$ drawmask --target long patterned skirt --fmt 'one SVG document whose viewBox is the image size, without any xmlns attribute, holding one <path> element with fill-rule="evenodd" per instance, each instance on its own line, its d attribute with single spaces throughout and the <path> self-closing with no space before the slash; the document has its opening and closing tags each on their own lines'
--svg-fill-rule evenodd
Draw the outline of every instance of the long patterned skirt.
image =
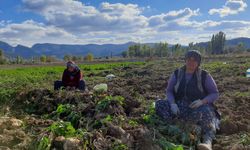
<svg viewBox="0 0 250 150">
<path fill-rule="evenodd" d="M 216 111 L 212 105 L 205 105 L 198 107 L 200 108 L 193 109 L 189 107 L 190 102 L 184 101 L 178 101 L 175 103 L 179 106 L 180 113 L 177 117 L 185 121 L 191 122 L 195 124 L 200 126 L 202 130 L 203 138 L 207 138 L 214 139 L 215 137 L 216 129 L 219 129 L 219 119 L 217 113 L 216 115 Z M 176 117 L 171 111 L 170 106 L 170 105 L 167 100 L 157 100 L 155 104 L 156 112 L 160 117 L 167 121 L 171 121 L 172 119 Z"/>
</svg>

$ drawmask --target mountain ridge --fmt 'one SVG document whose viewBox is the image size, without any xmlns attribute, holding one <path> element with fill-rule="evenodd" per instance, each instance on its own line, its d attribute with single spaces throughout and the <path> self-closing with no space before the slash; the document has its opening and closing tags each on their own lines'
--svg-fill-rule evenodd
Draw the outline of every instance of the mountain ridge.
<svg viewBox="0 0 250 150">
<path fill-rule="evenodd" d="M 121 52 L 126 50 L 132 45 L 137 44 L 134 42 L 129 42 L 122 44 L 87 44 L 83 45 L 79 44 L 63 44 L 43 43 L 39 43 L 35 44 L 31 47 L 24 46 L 22 45 L 18 45 L 14 47 L 5 42 L 0 41 L 0 49 L 2 49 L 3 50 L 5 55 L 13 57 L 18 56 L 20 56 L 24 58 L 32 58 L 30 57 L 45 55 L 50 56 L 54 56 L 58 58 L 63 58 L 66 54 L 70 55 L 83 56 L 88 55 L 86 54 L 91 53 L 96 57 L 100 57 L 109 56 L 112 54 L 113 56 L 118 55 L 116 56 L 121 55 Z M 241 42 L 245 45 L 246 48 L 250 48 L 250 38 L 244 37 L 240 37 L 234 39 L 226 40 L 226 46 L 235 46 Z M 196 44 L 202 47 L 207 47 L 209 42 L 201 42 Z M 150 46 L 154 45 L 154 43 L 143 43 L 141 44 L 146 44 Z"/>
</svg>

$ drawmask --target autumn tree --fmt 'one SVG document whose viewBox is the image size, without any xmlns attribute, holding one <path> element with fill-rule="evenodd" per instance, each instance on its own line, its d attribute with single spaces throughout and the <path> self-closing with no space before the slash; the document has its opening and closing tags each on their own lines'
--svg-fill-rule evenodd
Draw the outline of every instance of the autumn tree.
<svg viewBox="0 0 250 150">
<path fill-rule="evenodd" d="M 91 53 L 89 53 L 85 56 L 85 60 L 89 62 L 92 61 L 93 61 L 94 57 L 95 56 Z"/>
</svg>

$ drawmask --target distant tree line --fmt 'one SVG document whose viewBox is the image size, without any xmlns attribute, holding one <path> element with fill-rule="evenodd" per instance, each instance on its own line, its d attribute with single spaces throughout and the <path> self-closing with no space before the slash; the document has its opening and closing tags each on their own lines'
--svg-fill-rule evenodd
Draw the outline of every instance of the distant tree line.
<svg viewBox="0 0 250 150">
<path fill-rule="evenodd" d="M 228 53 L 250 51 L 250 49 L 246 49 L 243 43 L 238 43 L 238 45 L 236 46 L 225 46 L 226 38 L 226 34 L 220 31 L 220 32 L 212 36 L 211 40 L 206 44 L 205 45 L 205 46 L 198 43 L 194 44 L 192 41 L 188 46 L 181 46 L 180 44 L 176 44 L 171 46 L 166 42 L 163 42 L 157 43 L 152 46 L 151 46 L 144 44 L 137 44 L 131 45 L 128 49 L 128 50 L 122 52 L 122 56 L 125 57 L 161 57 L 178 56 L 182 55 L 187 51 L 192 49 L 199 50 L 201 53 L 206 54 L 223 54 Z"/>
<path fill-rule="evenodd" d="M 0 51 L 0 64 L 17 64 L 32 63 L 30 64 L 37 63 L 48 63 L 62 61 L 60 60 L 54 56 L 48 56 L 44 55 L 31 57 L 30 59 L 24 59 L 24 58 L 20 56 L 12 57 L 8 57 L 4 55 L 4 52 L 1 48 Z M 77 61 L 87 61 L 89 62 L 94 60 L 94 55 L 92 53 L 88 53 L 86 56 L 82 56 L 66 55 L 63 58 L 64 61 L 70 61 L 68 60 Z"/>
<path fill-rule="evenodd" d="M 87 61 L 89 62 L 94 60 L 94 55 L 91 53 L 89 53 L 85 56 L 80 56 L 70 55 L 68 54 L 64 55 L 63 60 L 66 61 L 71 61 L 69 60 L 78 62 L 83 61 Z M 41 56 L 40 57 L 40 62 L 46 63 L 47 62 L 54 62 L 59 61 L 56 57 L 43 55 Z"/>
<path fill-rule="evenodd" d="M 1 48 L 0 51 L 0 64 L 4 64 L 15 63 L 16 64 L 24 62 L 23 61 L 23 59 L 19 56 L 18 56 L 14 58 L 7 58 L 4 54 L 4 52 Z"/>
<path fill-rule="evenodd" d="M 89 62 L 94 60 L 94 55 L 91 53 L 89 53 L 85 56 L 77 56 L 66 54 L 68 55 L 64 55 L 63 60 L 66 61 L 72 60 L 73 61 L 88 61 Z"/>
<path fill-rule="evenodd" d="M 166 42 L 159 42 L 161 43 L 157 43 L 152 46 L 151 46 L 144 44 L 139 44 L 131 45 L 128 49 L 127 51 L 123 51 L 122 54 L 123 57 L 163 57 L 178 56 L 182 55 L 185 52 L 189 49 L 191 48 L 187 47 L 182 47 L 181 44 L 176 44 L 172 46 L 168 46 L 170 45 Z"/>
</svg>

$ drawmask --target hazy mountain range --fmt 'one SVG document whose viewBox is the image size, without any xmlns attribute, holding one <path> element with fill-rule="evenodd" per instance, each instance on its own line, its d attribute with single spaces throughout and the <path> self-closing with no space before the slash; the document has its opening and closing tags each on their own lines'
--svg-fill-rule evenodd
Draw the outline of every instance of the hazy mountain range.
<svg viewBox="0 0 250 150">
<path fill-rule="evenodd" d="M 65 54 L 80 56 L 84 56 L 89 53 L 91 53 L 96 57 L 106 56 L 115 55 L 121 55 L 121 52 L 127 50 L 129 46 L 130 46 L 136 43 L 132 42 L 130 42 L 123 44 L 106 44 L 100 45 L 96 44 L 78 45 L 56 44 L 51 44 L 47 43 L 41 44 L 35 44 L 31 47 L 27 47 L 22 45 L 18 45 L 14 47 L 5 42 L 0 42 L 0 49 L 2 49 L 3 50 L 5 55 L 14 57 L 16 56 L 20 56 L 24 58 L 30 58 L 33 56 L 42 56 L 40 55 L 54 56 L 58 58 L 63 58 Z M 226 41 L 226 46 L 235 46 L 241 42 L 243 43 L 246 48 L 250 48 L 250 38 L 244 38 L 240 37 L 242 38 L 237 38 L 229 40 Z M 202 42 L 197 44 L 200 46 L 205 47 L 208 45 L 208 42 Z M 153 43 L 147 43 L 147 45 L 151 46 L 155 44 Z"/>
</svg>

